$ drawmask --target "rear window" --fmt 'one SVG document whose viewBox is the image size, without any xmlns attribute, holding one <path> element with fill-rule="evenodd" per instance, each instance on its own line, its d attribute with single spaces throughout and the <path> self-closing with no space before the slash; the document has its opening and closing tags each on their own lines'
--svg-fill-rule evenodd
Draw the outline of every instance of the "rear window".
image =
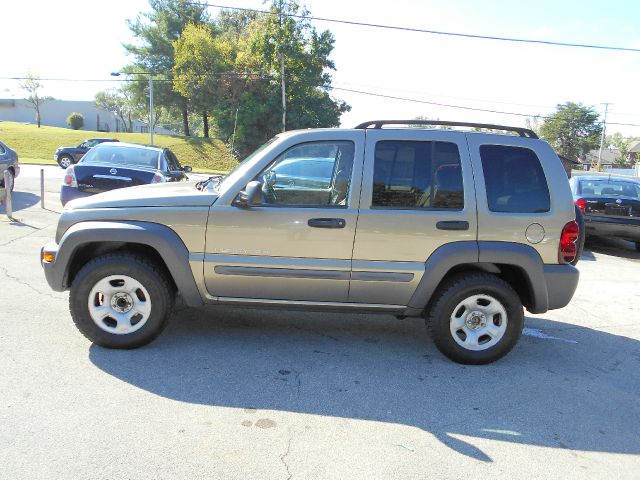
<svg viewBox="0 0 640 480">
<path fill-rule="evenodd" d="M 143 148 L 114 146 L 102 144 L 90 150 L 82 159 L 80 163 L 85 164 L 94 163 L 122 165 L 143 167 L 158 168 L 159 151 Z"/>
<path fill-rule="evenodd" d="M 550 196 L 545 176 L 538 157 L 531 149 L 520 147 L 496 145 L 482 145 L 480 149 L 480 154 L 485 181 L 488 206 L 491 211 L 498 212 L 538 213 L 550 211 Z"/>
<path fill-rule="evenodd" d="M 443 209 L 460 210 L 464 207 L 463 185 L 460 158 L 457 146 L 449 142 L 423 141 L 381 141 L 376 144 L 375 152 L 372 207 L 377 208 Z"/>
<path fill-rule="evenodd" d="M 579 191 L 582 195 L 607 196 L 621 196 L 633 198 L 640 198 L 640 185 L 631 182 L 611 180 L 601 179 L 595 179 L 593 180 L 580 180 L 579 183 L 580 187 Z"/>
</svg>

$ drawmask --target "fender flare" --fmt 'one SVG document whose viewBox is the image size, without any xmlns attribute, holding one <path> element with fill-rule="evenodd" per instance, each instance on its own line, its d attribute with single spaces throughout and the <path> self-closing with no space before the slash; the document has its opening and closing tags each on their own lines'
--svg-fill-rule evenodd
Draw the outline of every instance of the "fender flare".
<svg viewBox="0 0 640 480">
<path fill-rule="evenodd" d="M 196 284 L 189 262 L 189 251 L 176 232 L 164 225 L 149 222 L 129 221 L 88 221 L 75 224 L 66 231 L 60 241 L 54 262 L 50 264 L 43 264 L 48 282 L 54 291 L 65 291 L 68 287 L 69 265 L 80 247 L 88 243 L 111 242 L 135 243 L 146 245 L 155 249 L 162 258 L 178 289 L 186 304 L 190 306 L 200 306 L 204 304 Z"/>
<path fill-rule="evenodd" d="M 409 302 L 405 312 L 406 316 L 420 316 L 444 278 L 453 268 L 463 265 L 480 269 L 486 270 L 488 264 L 503 264 L 515 266 L 523 271 L 531 297 L 532 305 L 528 310 L 532 313 L 545 313 L 548 309 L 548 294 L 543 262 L 539 254 L 534 248 L 524 244 L 509 242 L 466 241 L 451 243 L 441 246 L 432 253 L 425 263 L 425 272 Z"/>
</svg>

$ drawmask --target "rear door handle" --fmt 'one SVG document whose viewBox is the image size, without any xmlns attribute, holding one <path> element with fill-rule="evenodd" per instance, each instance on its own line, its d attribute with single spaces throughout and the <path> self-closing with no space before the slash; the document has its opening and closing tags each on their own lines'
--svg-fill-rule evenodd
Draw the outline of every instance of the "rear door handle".
<svg viewBox="0 0 640 480">
<path fill-rule="evenodd" d="M 466 221 L 440 221 L 436 223 L 436 228 L 440 230 L 458 230 L 460 231 L 469 229 L 469 223 Z"/>
<path fill-rule="evenodd" d="M 313 218 L 308 220 L 308 226 L 316 228 L 344 228 L 346 225 L 346 220 L 339 218 Z"/>
</svg>

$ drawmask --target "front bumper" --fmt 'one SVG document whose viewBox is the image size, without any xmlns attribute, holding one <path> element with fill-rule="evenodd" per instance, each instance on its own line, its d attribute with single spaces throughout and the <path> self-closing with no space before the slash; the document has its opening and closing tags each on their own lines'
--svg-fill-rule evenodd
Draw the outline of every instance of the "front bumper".
<svg viewBox="0 0 640 480">
<path fill-rule="evenodd" d="M 50 242 L 41 248 L 40 260 L 42 265 L 47 282 L 51 288 L 55 291 L 61 292 L 65 290 L 65 268 L 55 268 L 61 264 L 57 262 L 59 250 L 59 245 L 54 242 Z M 53 262 L 43 262 L 44 252 L 53 254 L 54 258 Z"/>
<path fill-rule="evenodd" d="M 543 269 L 547 289 L 548 305 L 548 310 L 563 308 L 569 303 L 573 296 L 577 287 L 579 279 L 579 273 L 578 269 L 571 265 L 545 265 Z"/>
</svg>

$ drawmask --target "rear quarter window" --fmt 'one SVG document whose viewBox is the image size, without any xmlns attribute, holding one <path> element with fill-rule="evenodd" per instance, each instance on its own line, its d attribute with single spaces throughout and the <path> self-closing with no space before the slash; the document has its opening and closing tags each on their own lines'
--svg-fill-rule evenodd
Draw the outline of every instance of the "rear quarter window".
<svg viewBox="0 0 640 480">
<path fill-rule="evenodd" d="M 550 211 L 550 196 L 545 176 L 539 159 L 533 150 L 521 147 L 497 145 L 482 145 L 480 149 L 480 155 L 485 181 L 487 200 L 490 211 L 498 212 L 538 213 Z"/>
</svg>

